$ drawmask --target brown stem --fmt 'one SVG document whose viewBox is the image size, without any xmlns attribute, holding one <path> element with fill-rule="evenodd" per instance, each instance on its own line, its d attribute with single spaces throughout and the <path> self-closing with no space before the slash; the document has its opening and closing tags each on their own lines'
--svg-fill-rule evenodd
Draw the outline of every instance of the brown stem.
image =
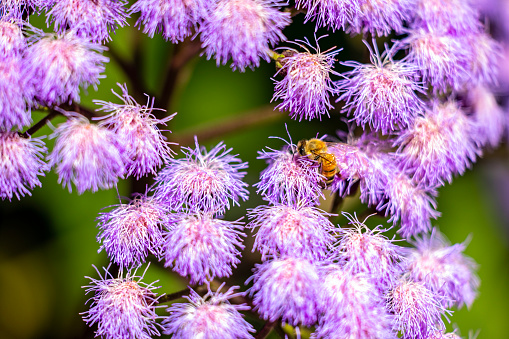
<svg viewBox="0 0 509 339">
<path fill-rule="evenodd" d="M 144 100 L 144 91 L 142 86 L 143 82 L 140 71 L 141 69 L 141 57 L 140 48 L 135 48 L 134 60 L 133 62 L 129 62 L 124 59 L 118 54 L 116 50 L 110 47 L 108 52 L 111 57 L 120 67 L 125 74 L 130 80 L 132 88 L 132 93 L 133 97 L 137 100 Z"/>
<path fill-rule="evenodd" d="M 175 293 L 167 294 L 158 299 L 158 302 L 159 304 L 169 302 L 178 299 L 182 298 L 185 295 L 189 294 L 190 290 L 189 287 Z"/>
<path fill-rule="evenodd" d="M 267 321 L 257 334 L 255 338 L 256 339 L 265 339 L 270 333 L 273 330 L 277 323 L 277 321 L 271 322 L 273 321 Z"/>
<path fill-rule="evenodd" d="M 22 137 L 27 138 L 34 134 L 35 133 L 40 129 L 46 125 L 48 121 L 50 121 L 58 115 L 60 114 L 58 111 L 54 110 L 49 110 L 51 111 L 47 115 L 26 131 L 22 134 Z"/>
</svg>

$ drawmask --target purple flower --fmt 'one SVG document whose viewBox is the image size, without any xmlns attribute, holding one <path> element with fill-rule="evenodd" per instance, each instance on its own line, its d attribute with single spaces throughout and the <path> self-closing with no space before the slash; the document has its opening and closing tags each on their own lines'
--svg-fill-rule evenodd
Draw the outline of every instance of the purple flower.
<svg viewBox="0 0 509 339">
<path fill-rule="evenodd" d="M 165 160 L 171 157 L 172 151 L 165 140 L 166 139 L 156 125 L 161 124 L 166 125 L 166 123 L 174 117 L 176 113 L 158 121 L 152 113 L 153 109 L 153 99 L 147 98 L 147 105 L 141 105 L 136 102 L 133 97 L 128 94 L 127 86 L 118 84 L 122 91 L 121 96 L 114 92 L 113 93 L 122 100 L 125 104 L 116 104 L 98 100 L 94 100 L 94 103 L 103 106 L 97 109 L 111 113 L 99 119 L 103 119 L 98 126 L 105 126 L 114 132 L 125 147 L 126 154 L 130 160 L 126 165 L 127 175 L 134 175 L 137 179 L 150 173 L 155 174 L 155 169 L 161 166 Z"/>
<path fill-rule="evenodd" d="M 431 103 L 432 108 L 427 110 L 425 116 L 417 118 L 409 129 L 401 132 L 395 144 L 400 146 L 398 151 L 402 168 L 412 174 L 414 181 L 422 183 L 429 187 L 440 185 L 445 181 L 451 182 L 453 174 L 462 174 L 481 153 L 477 141 L 475 123 L 463 113 L 457 102 L 451 100 L 442 104 L 435 101 Z"/>
<path fill-rule="evenodd" d="M 24 14 L 31 10 L 35 9 L 35 6 L 37 6 L 41 0 L 2 0 L 0 4 L 0 12 L 3 17 L 21 19 Z"/>
<path fill-rule="evenodd" d="M 31 97 L 31 87 L 26 85 L 26 78 L 21 74 L 22 64 L 21 56 L 15 55 L 3 58 L 0 58 L 0 130 L 9 130 L 15 127 L 19 129 L 30 124 L 32 120 L 29 106 L 27 102 Z"/>
<path fill-rule="evenodd" d="M 344 74 L 347 78 L 338 82 L 339 89 L 344 92 L 338 101 L 342 100 L 347 101 L 342 111 L 353 115 L 353 120 L 364 128 L 367 124 L 375 131 L 380 131 L 385 135 L 397 129 L 405 129 L 423 109 L 424 104 L 418 97 L 416 92 L 425 93 L 424 89 L 420 83 L 416 81 L 418 68 L 414 65 L 404 61 L 398 61 L 394 62 L 392 58 L 396 49 L 386 50 L 381 56 L 374 40 L 374 50 L 365 42 L 369 50 L 372 65 L 359 63 L 354 61 L 341 63 L 355 69 Z"/>
<path fill-rule="evenodd" d="M 306 258 L 312 261 L 325 259 L 332 246 L 334 239 L 331 234 L 334 229 L 334 225 L 329 221 L 325 213 L 316 208 L 302 205 L 289 205 L 277 204 L 274 206 L 259 206 L 249 212 L 250 224 L 246 227 L 254 229 L 258 227 L 253 248 L 261 252 L 263 261 L 269 255 L 288 255 L 294 257 L 299 257 Z"/>
<path fill-rule="evenodd" d="M 330 103 L 329 96 L 336 94 L 336 87 L 330 78 L 330 74 L 340 75 L 333 70 L 334 58 L 340 50 L 330 50 L 322 53 L 319 48 L 313 48 L 307 40 L 295 43 L 307 51 L 300 53 L 293 49 L 286 50 L 278 60 L 281 66 L 276 74 L 285 77 L 279 81 L 275 80 L 275 91 L 272 100 L 276 100 L 280 99 L 284 101 L 276 106 L 280 111 L 289 111 L 292 118 L 302 120 L 310 120 L 318 117 L 321 121 L 321 116 L 328 113 L 329 109 L 334 108 Z M 313 49 L 316 54 L 310 52 L 306 45 Z M 319 37 L 316 41 L 318 45 Z"/>
<path fill-rule="evenodd" d="M 319 184 L 323 179 L 318 170 L 318 164 L 314 161 L 296 154 L 296 145 L 290 144 L 282 150 L 276 150 L 270 149 L 259 152 L 258 159 L 265 159 L 269 165 L 260 173 L 260 181 L 254 185 L 257 189 L 257 193 L 262 195 L 264 199 L 273 204 L 296 205 L 294 204 L 312 205 L 317 204 L 319 196 L 322 196 L 321 189 Z"/>
<path fill-rule="evenodd" d="M 59 125 L 50 138 L 57 138 L 52 152 L 48 157 L 50 167 L 56 166 L 56 171 L 59 177 L 59 181 L 72 192 L 71 182 L 73 182 L 79 194 L 87 190 L 94 192 L 100 189 L 109 189 L 115 185 L 125 172 L 125 165 L 126 159 L 122 146 L 114 133 L 104 128 L 89 123 L 87 119 L 75 113 L 65 113 L 69 115 L 67 121 Z"/>
<path fill-rule="evenodd" d="M 388 339 L 398 338 L 391 328 L 391 317 L 388 313 L 382 296 L 377 288 L 365 273 L 354 273 L 349 270 L 344 270 L 338 265 L 329 265 L 324 268 L 321 279 L 322 283 L 319 292 L 320 304 L 323 314 L 314 334 L 315 338 L 346 338 L 369 339 L 373 338 Z"/>
<path fill-rule="evenodd" d="M 131 13 L 141 12 L 140 17 L 136 22 L 136 26 L 144 25 L 143 32 L 147 34 L 151 37 L 156 33 L 162 32 L 163 37 L 173 43 L 182 41 L 193 33 L 193 29 L 207 14 L 207 10 L 210 5 L 208 1 L 200 0 L 138 0 L 130 9 Z"/>
<path fill-rule="evenodd" d="M 48 167 L 41 158 L 43 153 L 47 152 L 45 145 L 39 138 L 24 138 L 15 132 L 7 131 L 0 131 L 0 197 L 2 200 L 7 199 L 11 200 L 14 195 L 18 199 L 26 194 L 31 195 L 30 190 L 37 186 L 41 186 L 38 176 L 44 175 L 44 172 L 48 170 Z"/>
<path fill-rule="evenodd" d="M 106 48 L 98 44 L 91 43 L 71 32 L 61 36 L 51 35 L 44 36 L 27 49 L 24 61 L 24 70 L 23 77 L 29 80 L 30 85 L 34 87 L 35 98 L 44 105 L 56 105 L 65 102 L 79 101 L 79 85 L 86 89 L 90 85 L 96 87 L 100 78 L 105 77 L 100 75 L 105 69 L 103 64 L 110 60 L 101 54 Z"/>
<path fill-rule="evenodd" d="M 355 21 L 353 20 L 360 15 L 360 0 L 296 0 L 296 8 L 299 9 L 301 7 L 307 9 L 306 17 L 305 21 L 316 20 L 316 28 L 320 28 L 323 27 L 332 29 L 333 33 L 336 30 L 345 29 Z"/>
<path fill-rule="evenodd" d="M 475 273 L 477 266 L 475 262 L 469 257 L 463 254 L 468 242 L 451 245 L 437 229 L 433 229 L 431 235 L 426 235 L 414 242 L 416 249 L 412 249 L 409 253 L 408 258 L 409 267 L 408 268 L 410 276 L 416 281 L 422 282 L 431 290 L 444 297 L 442 301 L 445 308 L 454 306 L 461 308 L 465 303 L 469 308 L 476 297 L 480 282 Z"/>
<path fill-rule="evenodd" d="M 11 57 L 15 55 L 20 55 L 21 52 L 25 50 L 27 44 L 22 32 L 23 23 L 21 20 L 9 18 L 2 17 L 0 20 L 0 58 L 2 61 L 7 57 Z"/>
<path fill-rule="evenodd" d="M 269 47 L 275 45 L 278 41 L 286 39 L 281 30 L 290 23 L 290 13 L 278 11 L 284 3 L 271 0 L 224 0 L 214 2 L 211 7 L 210 12 L 205 18 L 200 28 L 200 36 L 207 59 L 215 57 L 217 65 L 225 65 L 230 58 L 232 59 L 232 70 L 238 69 L 243 72 L 247 66 L 252 69 L 260 65 L 260 57 L 269 62 Z"/>
<path fill-rule="evenodd" d="M 497 78 L 499 70 L 499 66 L 502 62 L 502 46 L 488 34 L 481 32 L 475 32 L 475 33 L 467 35 L 466 34 L 464 43 L 467 45 L 468 57 L 467 69 L 470 80 L 476 84 L 493 86 L 497 84 Z"/>
<path fill-rule="evenodd" d="M 255 265 L 255 271 L 252 277 L 254 281 L 253 285 L 249 290 L 249 294 L 254 295 L 253 302 L 255 308 L 265 320 L 276 321 L 279 317 L 284 322 L 294 325 L 301 324 L 304 326 L 311 326 L 316 322 L 319 314 L 319 307 L 317 299 L 320 283 L 317 267 L 307 259 L 286 257 L 281 259 L 276 259 Z"/>
<path fill-rule="evenodd" d="M 190 288 L 190 295 L 185 297 L 190 303 L 174 303 L 166 310 L 171 314 L 163 320 L 164 330 L 164 334 L 173 335 L 172 338 L 177 339 L 211 338 L 238 339 L 250 339 L 254 337 L 249 333 L 255 331 L 251 324 L 244 320 L 243 316 L 239 311 L 249 310 L 251 308 L 245 304 L 230 304 L 227 300 L 244 295 L 241 293 L 233 293 L 238 286 L 231 287 L 224 293 L 219 292 L 225 284 L 222 284 L 216 292 L 212 292 L 208 286 L 208 293 L 202 297 Z"/>
<path fill-rule="evenodd" d="M 402 262 L 404 259 L 404 253 L 403 249 L 381 233 L 388 231 L 378 226 L 372 230 L 365 225 L 365 220 L 361 223 L 356 217 L 343 212 L 343 216 L 347 217 L 353 227 L 351 228 L 341 228 L 339 231 L 339 241 L 336 247 L 336 255 L 344 269 L 353 273 L 364 273 L 371 279 L 372 283 L 382 291 L 392 287 L 399 276 L 403 271 Z"/>
<path fill-rule="evenodd" d="M 94 296 L 88 300 L 91 301 L 90 309 L 82 313 L 84 321 L 90 326 L 97 323 L 98 328 L 94 335 L 109 339 L 150 339 L 154 335 L 160 335 L 156 321 L 159 317 L 155 312 L 157 301 L 159 297 L 153 290 L 159 288 L 152 285 L 158 281 L 148 284 L 142 282 L 143 276 L 136 276 L 129 271 L 125 277 L 120 276 L 115 278 L 105 269 L 104 278 L 97 269 L 100 279 L 85 277 L 91 280 L 91 284 L 83 287 L 87 289 L 86 293 L 94 292 Z"/>
<path fill-rule="evenodd" d="M 44 6 L 47 11 L 47 22 L 48 26 L 54 22 L 54 30 L 58 33 L 63 33 L 68 29 L 75 30 L 77 34 L 85 37 L 96 43 L 112 40 L 108 34 L 113 31 L 118 27 L 122 27 L 127 24 L 126 20 L 127 16 L 124 6 L 127 2 L 120 0 L 60 0 L 56 1 L 51 1 Z M 49 9 L 54 4 L 50 11 Z"/>
<path fill-rule="evenodd" d="M 223 214 L 225 210 L 230 208 L 230 200 L 233 205 L 239 205 L 239 199 L 246 201 L 248 197 L 247 184 L 241 180 L 247 172 L 239 172 L 247 167 L 247 163 L 242 161 L 235 155 L 230 155 L 231 149 L 227 149 L 222 141 L 208 152 L 205 148 L 199 145 L 195 136 L 195 149 L 185 147 L 181 148 L 186 158 L 180 159 L 169 159 L 166 167 L 161 170 L 156 179 L 155 195 L 160 199 L 168 204 L 172 209 L 195 212 L 199 211 Z"/>
<path fill-rule="evenodd" d="M 437 30 L 454 34 L 461 34 L 473 32 L 479 30 L 480 26 L 479 18 L 479 14 L 471 0 L 417 0 L 415 11 L 416 19 L 413 26 L 426 26 L 433 30 Z"/>
<path fill-rule="evenodd" d="M 404 339 L 428 339 L 430 335 L 437 331 L 441 331 L 445 329 L 445 325 L 440 316 L 452 313 L 446 310 L 441 304 L 441 298 L 434 292 L 430 290 L 421 282 L 415 282 L 402 278 L 400 282 L 389 294 L 389 307 L 391 312 L 394 312 L 395 318 L 395 329 L 402 332 Z"/>
<path fill-rule="evenodd" d="M 145 195 L 139 195 L 128 204 L 123 204 L 116 206 L 112 211 L 100 213 L 97 219 L 100 230 L 96 240 L 101 244 L 99 251 L 103 249 L 106 251 L 111 261 L 119 265 L 121 269 L 124 267 L 134 267 L 144 263 L 149 252 L 159 257 L 163 241 L 162 224 L 165 224 L 167 219 L 165 207 L 159 202 L 152 198 Z"/>
<path fill-rule="evenodd" d="M 242 244 L 243 228 L 242 224 L 237 221 L 233 222 L 214 218 L 209 214 L 202 214 L 190 215 L 182 213 L 169 215 L 168 231 L 165 235 L 165 240 L 162 251 L 165 261 L 165 267 L 170 267 L 181 276 L 189 277 L 191 284 L 201 284 L 215 277 L 221 278 L 231 276 L 233 268 L 239 263 L 240 249 L 245 248 Z"/>
</svg>

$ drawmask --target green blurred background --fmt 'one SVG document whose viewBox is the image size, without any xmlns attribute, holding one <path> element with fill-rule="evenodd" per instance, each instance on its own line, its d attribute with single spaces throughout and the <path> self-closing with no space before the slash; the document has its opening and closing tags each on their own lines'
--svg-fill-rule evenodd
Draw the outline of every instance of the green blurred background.
<svg viewBox="0 0 509 339">
<path fill-rule="evenodd" d="M 98 277 L 92 265 L 107 266 L 107 258 L 104 252 L 98 253 L 96 217 L 103 208 L 119 202 L 116 189 L 80 195 L 70 193 L 59 185 L 55 174 L 51 171 L 42 180 L 43 187 L 34 189 L 32 196 L 18 200 L 0 202 L 0 338 L 93 338 L 93 331 L 84 324 L 79 313 L 87 310 L 85 291 L 80 287 L 89 283 L 85 276 Z M 277 136 L 288 139 L 285 123 L 294 141 L 326 133 L 331 134 L 346 127 L 337 111 L 321 121 L 294 122 L 284 113 L 273 112 L 269 104 L 273 93 L 274 65 L 264 62 L 256 71 L 232 72 L 228 66 L 216 67 L 215 62 L 195 57 L 181 71 L 168 113 L 179 112 L 168 127 L 173 133 L 168 137 L 186 147 L 194 134 L 209 148 L 222 140 L 250 166 L 245 180 L 251 185 L 257 182 L 259 173 L 265 166 L 264 162 L 256 159 L 257 152 L 268 146 L 275 148 L 282 147 L 283 141 L 268 137 Z M 438 208 L 442 215 L 434 224 L 454 243 L 463 241 L 470 235 L 474 236 L 465 253 L 478 262 L 481 281 L 480 295 L 470 310 L 465 308 L 453 314 L 449 328 L 458 327 L 462 336 L 479 331 L 479 338 L 508 338 L 509 321 L 509 164 L 506 142 L 499 150 L 487 152 L 467 173 L 439 190 Z M 158 94 L 164 80 L 161 75 L 171 59 L 174 48 L 158 36 L 151 40 L 134 28 L 134 20 L 130 20 L 131 27 L 119 28 L 108 48 L 126 63 L 133 63 L 139 71 L 136 83 L 127 77 L 117 61 L 113 60 L 107 66 L 106 77 L 95 92 L 91 87 L 82 99 L 82 105 L 94 109 L 92 98 L 119 102 L 109 89 L 119 90 L 114 84 L 126 82 L 129 89 L 140 88 L 151 94 Z M 351 38 L 342 33 L 335 33 L 321 40 L 321 50 L 334 46 L 345 48 L 336 58 L 341 61 L 352 60 L 366 62 L 367 53 L 359 37 Z M 186 287 L 186 281 L 154 262 L 146 273 L 146 282 L 160 279 L 161 293 L 171 293 Z M 251 253 L 252 239 L 247 239 L 242 263 L 227 283 L 243 285 L 259 255 Z M 313 38 L 314 24 L 303 25 L 303 16 L 299 15 L 285 32 L 289 39 Z M 235 220 L 244 216 L 246 209 L 263 203 L 251 186 L 251 199 L 226 213 L 226 219 Z M 133 185 L 129 180 L 122 180 L 118 186 L 119 196 L 129 196 Z M 344 206 L 349 212 L 365 210 L 355 199 L 349 199 Z M 231 125 L 242 126 L 221 136 L 215 132 Z M 52 130 L 46 126 L 34 136 L 50 135 Z M 31 23 L 44 27 L 44 18 L 32 18 Z M 383 223 L 384 219 L 374 217 L 369 221 L 374 224 Z M 45 115 L 33 112 L 34 123 Z M 55 126 L 64 119 L 58 118 L 52 121 Z M 50 150 L 54 141 L 45 139 Z M 345 219 L 337 218 L 336 223 L 343 225 Z"/>
</svg>

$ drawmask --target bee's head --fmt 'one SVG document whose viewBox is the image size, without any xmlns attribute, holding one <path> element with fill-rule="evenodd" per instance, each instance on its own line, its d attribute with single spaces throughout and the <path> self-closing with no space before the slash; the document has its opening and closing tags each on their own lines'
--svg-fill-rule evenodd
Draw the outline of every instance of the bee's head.
<svg viewBox="0 0 509 339">
<path fill-rule="evenodd" d="M 297 144 L 297 149 L 299 154 L 303 156 L 307 155 L 306 154 L 306 146 L 308 141 L 304 139 L 302 140 L 300 140 Z"/>
</svg>

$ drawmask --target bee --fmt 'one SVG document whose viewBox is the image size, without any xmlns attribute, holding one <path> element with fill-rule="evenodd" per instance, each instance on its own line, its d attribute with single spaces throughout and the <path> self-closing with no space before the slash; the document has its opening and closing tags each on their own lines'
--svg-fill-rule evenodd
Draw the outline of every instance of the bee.
<svg viewBox="0 0 509 339">
<path fill-rule="evenodd" d="M 328 152 L 327 143 L 319 139 L 311 139 L 307 140 L 303 139 L 297 143 L 297 149 L 299 154 L 303 156 L 307 156 L 309 159 L 317 161 L 320 165 L 320 170 L 321 174 L 325 177 L 325 184 L 329 184 L 333 181 L 336 174 L 340 172 L 334 155 Z"/>
</svg>

